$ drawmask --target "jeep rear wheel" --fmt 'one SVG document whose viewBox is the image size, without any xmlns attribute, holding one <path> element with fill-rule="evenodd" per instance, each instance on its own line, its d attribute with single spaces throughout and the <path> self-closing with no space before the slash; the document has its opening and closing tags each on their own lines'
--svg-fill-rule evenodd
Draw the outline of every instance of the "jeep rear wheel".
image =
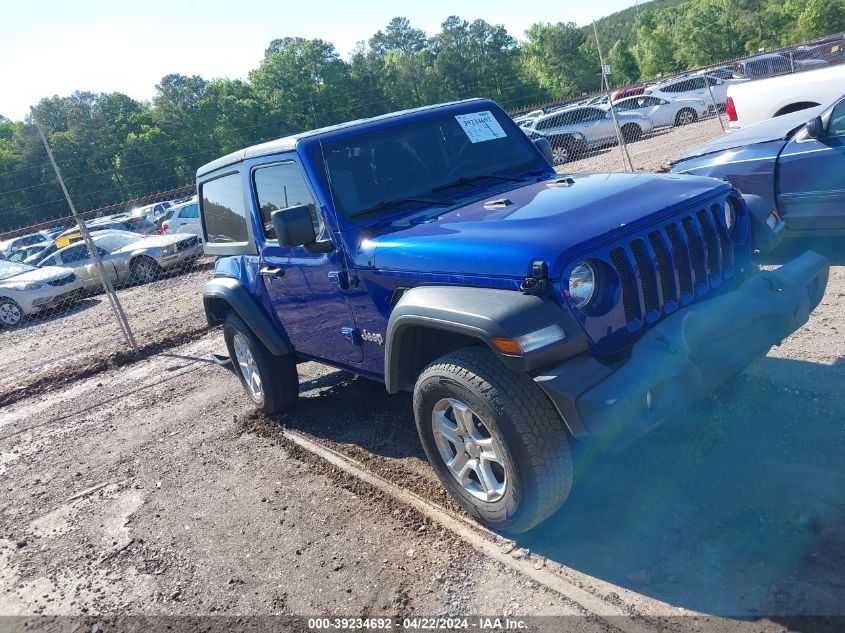
<svg viewBox="0 0 845 633">
<path fill-rule="evenodd" d="M 289 356 L 274 356 L 236 314 L 230 312 L 224 323 L 224 337 L 232 363 L 232 367 L 247 394 L 260 410 L 269 414 L 276 413 L 290 407 L 296 402 L 299 392 L 298 375 L 295 360 Z"/>
<path fill-rule="evenodd" d="M 472 347 L 458 350 L 436 360 L 423 371 L 416 384 L 413 399 L 416 424 L 426 454 L 440 480 L 466 511 L 491 528 L 508 533 L 521 533 L 537 525 L 559 508 L 569 493 L 572 481 L 572 462 L 566 430 L 557 412 L 536 384 L 527 375 L 510 371 L 486 348 Z"/>
</svg>

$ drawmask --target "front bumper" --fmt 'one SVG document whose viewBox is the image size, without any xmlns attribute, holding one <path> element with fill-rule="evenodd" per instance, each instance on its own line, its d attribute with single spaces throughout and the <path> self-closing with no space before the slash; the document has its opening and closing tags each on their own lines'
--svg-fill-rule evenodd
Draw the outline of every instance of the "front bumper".
<svg viewBox="0 0 845 633">
<path fill-rule="evenodd" d="M 830 266 L 826 258 L 809 251 L 776 270 L 760 272 L 742 283 L 737 289 L 681 310 L 652 328 L 633 347 L 629 359 L 615 366 L 604 365 L 588 355 L 575 358 L 535 379 L 552 400 L 574 436 L 594 436 L 605 445 L 640 435 L 742 371 L 755 359 L 761 357 L 804 324 L 824 296 Z"/>
<path fill-rule="evenodd" d="M 193 264 L 203 253 L 203 246 L 201 242 L 199 244 L 174 253 L 174 254 L 166 256 L 162 256 L 159 262 L 160 266 L 164 269 L 171 269 L 175 267 L 182 267 Z"/>
</svg>

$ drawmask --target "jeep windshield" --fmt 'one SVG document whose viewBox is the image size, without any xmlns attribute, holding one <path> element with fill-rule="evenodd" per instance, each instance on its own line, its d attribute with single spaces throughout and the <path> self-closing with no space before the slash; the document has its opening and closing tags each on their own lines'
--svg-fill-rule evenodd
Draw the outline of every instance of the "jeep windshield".
<svg viewBox="0 0 845 633">
<path fill-rule="evenodd" d="M 479 106 L 479 111 L 435 116 L 316 145 L 311 158 L 330 188 L 334 204 L 347 218 L 376 213 L 385 214 L 407 207 L 423 204 L 451 204 L 463 193 L 486 185 L 504 181 L 527 181 L 527 174 L 535 174 L 549 169 L 523 132 L 505 115 Z"/>
</svg>

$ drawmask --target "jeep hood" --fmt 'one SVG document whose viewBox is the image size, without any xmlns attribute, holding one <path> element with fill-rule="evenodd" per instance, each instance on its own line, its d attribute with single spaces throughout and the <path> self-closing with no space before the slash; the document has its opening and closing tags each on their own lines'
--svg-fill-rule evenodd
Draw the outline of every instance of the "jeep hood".
<svg viewBox="0 0 845 633">
<path fill-rule="evenodd" d="M 533 260 L 544 260 L 549 264 L 551 277 L 557 277 L 565 264 L 580 253 L 650 224 L 704 199 L 726 191 L 729 185 L 709 178 L 668 174 L 593 174 L 561 177 L 518 188 L 440 212 L 432 208 L 425 219 L 414 224 L 401 220 L 361 239 L 355 258 L 357 266 L 371 266 L 381 270 L 459 274 L 521 278 L 528 276 Z"/>
</svg>

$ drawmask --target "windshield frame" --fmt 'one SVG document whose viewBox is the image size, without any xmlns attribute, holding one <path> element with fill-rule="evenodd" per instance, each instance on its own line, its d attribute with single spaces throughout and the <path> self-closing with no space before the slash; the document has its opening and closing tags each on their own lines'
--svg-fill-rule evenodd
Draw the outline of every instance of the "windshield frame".
<svg viewBox="0 0 845 633">
<path fill-rule="evenodd" d="M 432 194 L 432 189 L 441 185 L 448 185 L 447 181 L 433 181 L 421 190 L 409 189 L 397 197 L 408 198 L 426 198 L 441 197 L 445 200 L 451 199 L 459 206 L 462 199 L 495 185 L 502 186 L 503 180 L 497 176 L 528 180 L 530 174 L 540 177 L 556 174 L 553 167 L 547 162 L 538 148 L 506 113 L 494 102 L 486 100 L 475 100 L 454 104 L 448 104 L 440 107 L 408 111 L 399 116 L 389 116 L 303 138 L 298 142 L 297 153 L 308 158 L 303 161 L 309 178 L 319 193 L 318 199 L 332 202 L 340 229 L 356 227 L 376 221 L 380 223 L 419 212 L 420 208 L 435 206 L 422 202 L 411 202 L 378 209 L 371 207 L 351 215 L 337 203 L 337 196 L 329 185 L 323 159 L 326 146 L 338 144 L 371 134 L 385 134 L 387 130 L 440 118 L 446 118 L 489 110 L 496 118 L 511 142 L 527 148 L 529 157 L 524 163 L 511 164 L 501 167 L 493 163 L 486 169 L 458 174 L 453 180 L 463 177 L 490 174 L 491 178 L 480 178 L 470 186 L 448 187 Z M 397 195 L 386 192 L 385 199 L 394 199 Z M 523 182 L 513 182 L 513 188 L 523 186 Z M 437 206 L 443 212 L 445 206 Z"/>
</svg>

